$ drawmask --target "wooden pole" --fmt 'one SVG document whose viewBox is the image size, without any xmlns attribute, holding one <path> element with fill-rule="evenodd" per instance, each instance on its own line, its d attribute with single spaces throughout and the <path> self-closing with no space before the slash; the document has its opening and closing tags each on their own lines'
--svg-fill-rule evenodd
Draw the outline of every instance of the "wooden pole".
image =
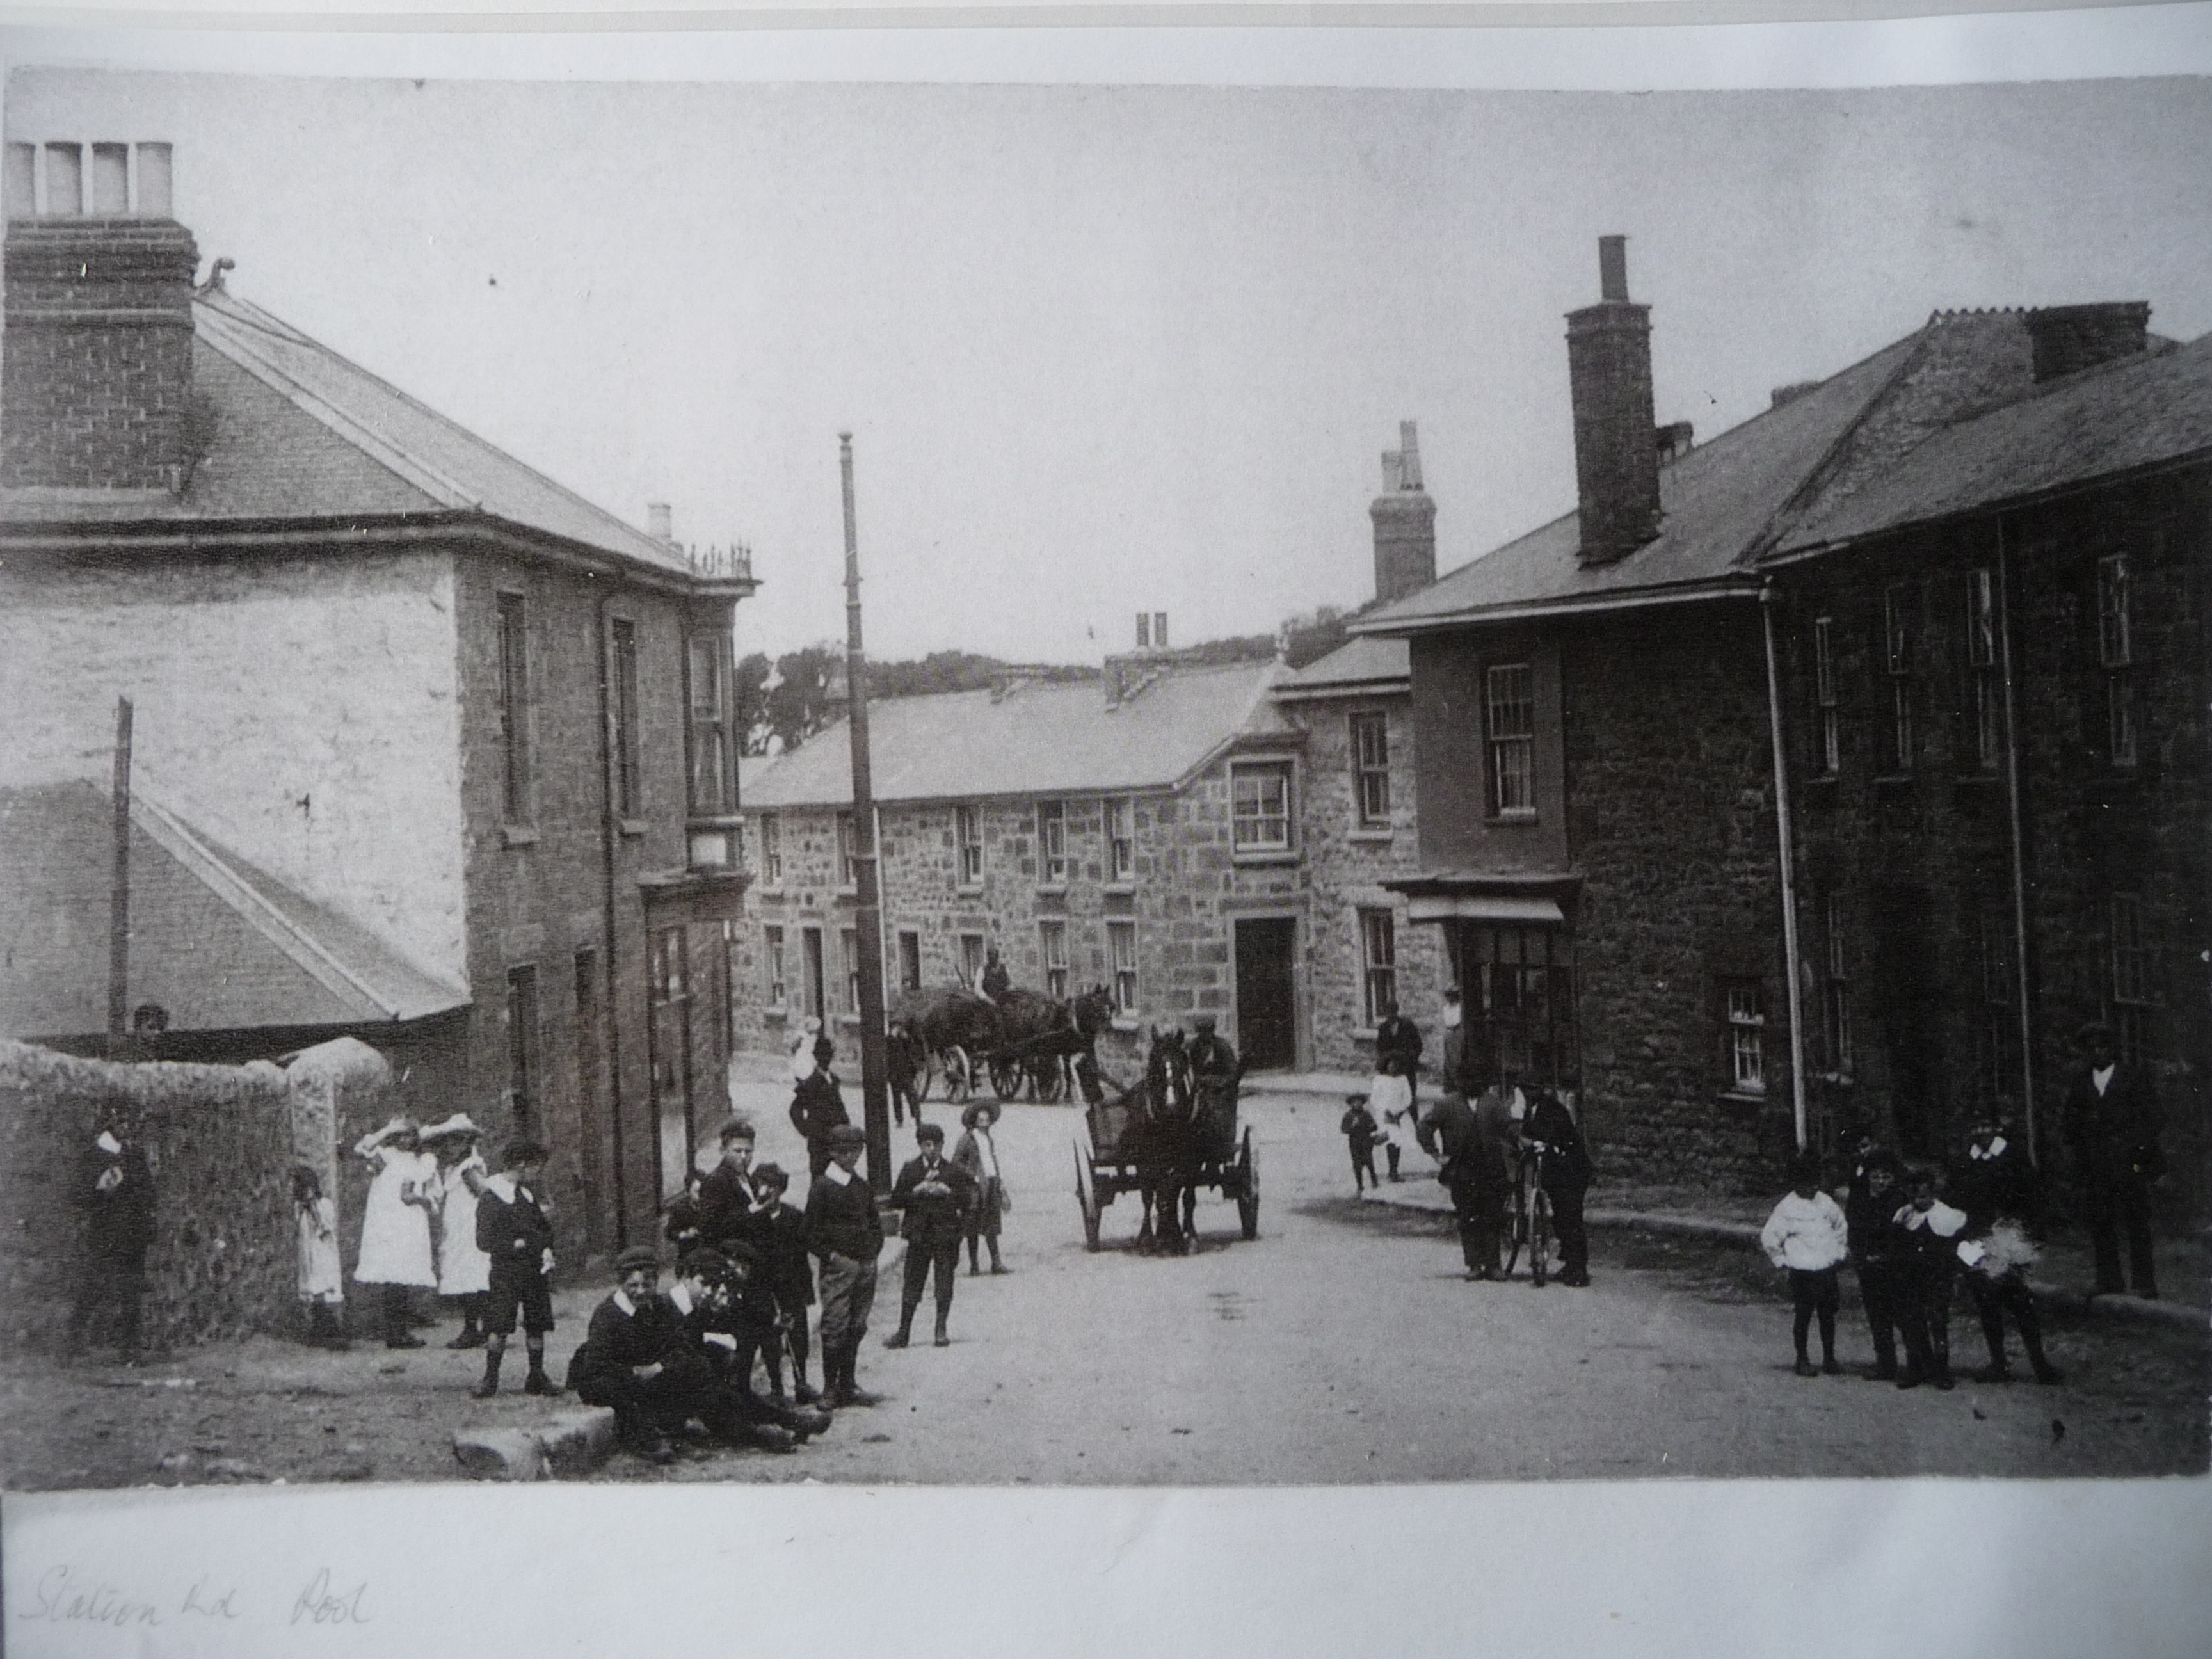
<svg viewBox="0 0 2212 1659">
<path fill-rule="evenodd" d="M 112 782 L 112 868 L 109 951 L 107 1042 L 111 1055 L 120 1056 L 129 1042 L 130 814 L 133 707 L 128 698 L 118 698 Z"/>
<path fill-rule="evenodd" d="M 866 1156 L 871 1185 L 879 1195 L 889 1192 L 892 1180 L 887 1085 L 878 859 L 872 781 L 865 655 L 863 644 L 851 434 L 840 433 L 848 622 L 847 673 L 851 760 L 855 901 L 854 915 Z"/>
</svg>

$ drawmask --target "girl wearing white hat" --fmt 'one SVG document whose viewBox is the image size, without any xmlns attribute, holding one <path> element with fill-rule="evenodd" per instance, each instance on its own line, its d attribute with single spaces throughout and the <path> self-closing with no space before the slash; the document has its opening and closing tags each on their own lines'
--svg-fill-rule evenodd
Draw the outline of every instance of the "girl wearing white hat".
<svg viewBox="0 0 2212 1659">
<path fill-rule="evenodd" d="M 446 1345 L 453 1349 L 475 1348 L 486 1343 L 482 1317 L 489 1287 L 489 1256 L 477 1245 L 476 1225 L 478 1194 L 490 1171 L 477 1148 L 481 1131 L 465 1114 L 456 1115 L 422 1131 L 422 1142 L 434 1153 L 439 1166 L 436 1213 L 438 1217 L 437 1271 L 439 1295 L 460 1303 L 464 1321 L 461 1333 Z"/>
<path fill-rule="evenodd" d="M 354 1148 L 373 1173 L 364 1207 L 361 1247 L 354 1276 L 357 1283 L 380 1286 L 386 1345 L 395 1349 L 425 1346 L 409 1328 L 409 1291 L 415 1287 L 436 1286 L 430 1222 L 439 1177 L 435 1158 L 420 1149 L 420 1128 L 413 1118 L 402 1115 L 362 1138 Z"/>
</svg>

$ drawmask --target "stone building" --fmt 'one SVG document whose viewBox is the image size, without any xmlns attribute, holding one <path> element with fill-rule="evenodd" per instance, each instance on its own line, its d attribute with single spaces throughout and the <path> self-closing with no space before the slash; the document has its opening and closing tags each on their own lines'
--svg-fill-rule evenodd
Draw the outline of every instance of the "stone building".
<svg viewBox="0 0 2212 1659">
<path fill-rule="evenodd" d="M 2025 987 L 2038 1102 L 2046 1120 L 2060 1083 L 2051 1057 L 2112 964 L 2128 986 L 2187 973 L 2203 871 L 2184 825 L 2203 823 L 2200 604 L 2203 518 L 2189 519 L 2187 469 L 2202 451 L 2200 354 L 2111 325 L 2112 312 L 1938 314 L 1917 331 L 1827 380 L 1778 390 L 1768 411 L 1705 444 L 1653 418 L 1647 307 L 1629 301 L 1622 240 L 1601 243 L 1600 301 L 1568 317 L 1569 389 L 1577 449 L 1577 509 L 1358 619 L 1354 632 L 1410 644 L 1420 868 L 1393 883 L 1417 921 L 1438 922 L 1486 1066 L 1578 1088 L 1604 1170 L 1649 1179 L 1771 1186 L 1783 1156 L 1862 1112 L 1916 1149 L 1943 1150 L 2002 981 Z M 2006 807 L 1979 757 L 2012 728 L 1966 636 L 1965 589 L 1989 563 L 2003 524 L 2020 603 L 2059 625 L 2013 659 L 2021 757 L 2050 780 L 2011 841 L 2033 841 L 2034 906 L 2023 953 L 2015 918 L 1990 915 Z M 2142 996 L 2139 1037 L 2172 1079 L 2204 1074 L 2203 999 L 2171 977 Z M 2101 611 L 2092 545 L 2162 604 L 2134 635 L 2156 659 L 2084 661 L 2082 639 Z M 2090 694 L 2139 697 L 2136 770 L 2093 763 Z M 2139 808 L 2125 843 L 2098 846 L 2104 794 Z M 1818 1036 L 1824 997 L 1843 1027 L 1835 1042 Z M 2124 930 L 2170 894 L 2169 921 Z M 2124 892 L 2099 866 L 2143 872 Z M 2026 980 L 1998 961 L 2045 964 Z"/>
<path fill-rule="evenodd" d="M 680 1179 L 694 1139 L 726 1109 L 728 941 L 742 903 L 729 696 L 732 606 L 755 586 L 743 558 L 694 556 L 595 507 L 225 289 L 222 264 L 197 289 L 198 248 L 173 216 L 167 145 L 8 144 L 4 429 L 0 434 L 0 774 L 16 824 L 102 822 L 118 697 L 134 704 L 132 863 L 145 882 L 127 999 L 165 1009 L 167 1053 L 236 1060 L 348 1032 L 396 1051 L 418 1111 L 469 1110 L 496 1139 L 525 1128 L 553 1146 L 556 1214 L 572 1257 L 657 1233 L 659 1200 Z M 0 1030 L 88 1043 L 105 1029 L 106 884 L 53 849 L 53 890 L 10 895 L 7 955 L 41 971 L 6 980 Z"/>
<path fill-rule="evenodd" d="M 1127 1043 L 1110 1046 L 1105 1059 L 1126 1069 L 1142 1028 L 1210 1012 L 1257 1066 L 1303 1064 L 1307 1049 L 1307 884 L 1297 804 L 1304 787 L 1302 734 L 1278 714 L 1269 692 L 1281 672 L 1273 662 L 1194 668 L 1154 649 L 1109 659 L 1103 683 L 1012 679 L 995 689 L 879 701 L 870 710 L 888 989 L 975 980 L 991 949 L 998 949 L 1015 982 L 1066 997 L 1094 983 L 1109 989 Z M 780 1048 L 792 1025 L 811 1015 L 850 1029 L 858 1022 L 848 741 L 842 721 L 795 750 L 748 770 L 744 815 L 755 876 L 739 971 L 740 1045 Z"/>
</svg>

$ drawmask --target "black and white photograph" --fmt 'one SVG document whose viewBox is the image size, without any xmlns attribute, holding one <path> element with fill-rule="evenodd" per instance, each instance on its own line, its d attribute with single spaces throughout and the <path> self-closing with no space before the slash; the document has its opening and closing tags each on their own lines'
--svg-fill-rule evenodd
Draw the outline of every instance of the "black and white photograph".
<svg viewBox="0 0 2212 1659">
<path fill-rule="evenodd" d="M 2198 75 L 1765 89 L 864 83 L 154 71 L 15 59 L 5 86 L 4 402 L 0 423 L 0 1483 L 12 1492 L 523 1483 L 1162 1489 L 1979 1477 L 2017 1484 L 2208 1475 L 2209 589 L 2212 544 L 2212 83 Z M 68 1577 L 10 1587 L 10 1617 L 108 1618 Z"/>
</svg>

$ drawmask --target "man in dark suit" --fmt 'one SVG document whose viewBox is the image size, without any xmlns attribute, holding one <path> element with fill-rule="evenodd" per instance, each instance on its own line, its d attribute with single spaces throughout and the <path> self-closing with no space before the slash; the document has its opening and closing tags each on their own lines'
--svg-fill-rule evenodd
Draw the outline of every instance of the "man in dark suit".
<svg viewBox="0 0 2212 1659">
<path fill-rule="evenodd" d="M 790 1121 L 808 1143 L 810 1177 L 818 1182 L 830 1162 L 830 1131 L 851 1123 L 836 1078 L 830 1067 L 836 1053 L 834 1044 L 826 1035 L 817 1037 L 812 1049 L 816 1069 L 797 1085 L 789 1110 Z"/>
<path fill-rule="evenodd" d="M 1593 1169 L 1579 1127 L 1571 1110 L 1555 1092 L 1539 1089 L 1522 1133 L 1524 1140 L 1539 1152 L 1538 1181 L 1548 1200 L 1564 1261 L 1559 1283 L 1572 1287 L 1589 1286 L 1588 1234 L 1584 1218 L 1584 1202 Z"/>
<path fill-rule="evenodd" d="M 979 1200 L 975 1179 L 968 1171 L 944 1157 L 944 1131 L 933 1122 L 921 1122 L 915 1131 L 919 1155 L 903 1166 L 894 1185 L 890 1202 L 902 1215 L 901 1235 L 907 1242 L 899 1325 L 884 1346 L 902 1349 L 910 1340 L 912 1321 L 933 1268 L 936 1281 L 935 1346 L 950 1346 L 947 1324 L 957 1279 L 958 1257 L 969 1213 Z"/>
<path fill-rule="evenodd" d="M 1498 1279 L 1500 1230 L 1510 1175 L 1503 1143 L 1463 1096 L 1455 1092 L 1438 1096 L 1418 1122 L 1415 1133 L 1421 1147 L 1441 1164 L 1438 1176 L 1450 1194 L 1468 1280 Z"/>
<path fill-rule="evenodd" d="M 2112 1029 L 2101 1022 L 2092 1022 L 2077 1034 L 2087 1059 L 2069 1088 L 2066 1109 L 2066 1132 L 2094 1243 L 2097 1293 L 2124 1292 L 2118 1234 L 2125 1231 L 2134 1291 L 2145 1298 L 2157 1297 L 2152 1232 L 2154 1187 L 2164 1175 L 2159 1105 L 2150 1076 L 2138 1065 L 2120 1060 Z"/>
<path fill-rule="evenodd" d="M 1375 1032 L 1378 1070 L 1388 1068 L 1391 1074 L 1405 1078 L 1417 1086 L 1419 1066 L 1424 1048 L 1424 1036 L 1416 1024 L 1403 1016 L 1394 1002 L 1387 1005 Z"/>
</svg>

